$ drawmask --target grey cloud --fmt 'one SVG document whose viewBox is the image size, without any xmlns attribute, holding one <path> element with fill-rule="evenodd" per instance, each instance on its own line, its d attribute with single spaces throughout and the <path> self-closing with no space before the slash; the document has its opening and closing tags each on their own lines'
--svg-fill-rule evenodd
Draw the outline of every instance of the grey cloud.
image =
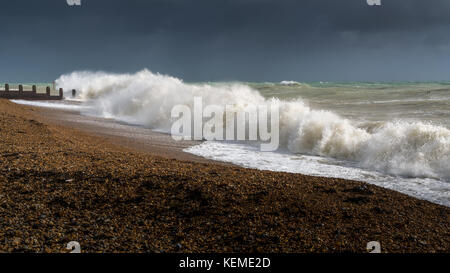
<svg viewBox="0 0 450 273">
<path fill-rule="evenodd" d="M 82 7 L 68 7 L 64 0 L 53 0 L 35 1 L 17 0 L 1 2 L 0 9 L 7 11 L 4 23 L 0 24 L 0 62 L 9 65 L 0 67 L 0 81 L 22 77 L 53 80 L 62 73 L 77 69 L 96 69 L 122 72 L 138 70 L 145 67 L 194 81 L 230 79 L 256 81 L 290 79 L 303 80 L 413 80 L 442 79 L 450 77 L 450 65 L 443 61 L 448 55 L 450 22 L 450 0 L 382 0 L 382 7 L 369 7 L 364 0 L 173 0 L 82 0 Z M 43 64 L 39 67 L 27 65 L 32 61 Z"/>
</svg>

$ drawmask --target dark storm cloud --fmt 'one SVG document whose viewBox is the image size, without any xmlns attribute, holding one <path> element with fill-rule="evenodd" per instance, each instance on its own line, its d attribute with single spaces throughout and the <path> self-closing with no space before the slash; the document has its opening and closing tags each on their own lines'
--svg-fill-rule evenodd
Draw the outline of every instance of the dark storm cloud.
<svg viewBox="0 0 450 273">
<path fill-rule="evenodd" d="M 82 0 L 82 7 L 69 7 L 64 0 L 30 1 L 29 0 L 1 1 L 0 8 L 2 19 L 0 26 L 0 80 L 51 80 L 63 73 L 78 69 L 104 70 L 123 72 L 132 72 L 145 67 L 194 81 L 205 80 L 241 80 L 256 81 L 293 79 L 306 81 L 317 80 L 427 80 L 450 79 L 449 49 L 450 15 L 450 0 L 382 0 L 382 7 L 369 7 L 364 0 L 199 0 Z"/>
</svg>

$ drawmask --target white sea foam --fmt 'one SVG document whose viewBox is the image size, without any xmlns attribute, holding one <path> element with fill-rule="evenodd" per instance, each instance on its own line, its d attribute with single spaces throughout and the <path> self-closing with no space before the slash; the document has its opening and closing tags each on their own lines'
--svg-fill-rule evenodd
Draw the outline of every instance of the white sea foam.
<svg viewBox="0 0 450 273">
<path fill-rule="evenodd" d="M 89 106 L 77 104 L 69 103 L 65 101 L 41 101 L 21 100 L 10 100 L 13 102 L 18 104 L 34 106 L 41 107 L 57 109 L 65 110 L 78 111 L 84 111 L 90 109 L 90 107 Z"/>
<path fill-rule="evenodd" d="M 280 84 L 283 85 L 293 86 L 294 85 L 302 85 L 298 82 L 294 81 L 281 81 Z"/>
<path fill-rule="evenodd" d="M 278 84 L 285 86 L 295 87 L 306 88 L 311 88 L 311 86 L 305 83 L 302 83 L 294 81 L 282 81 Z"/>
<path fill-rule="evenodd" d="M 450 130 L 444 127 L 420 122 L 390 121 L 370 132 L 357 126 L 350 121 L 328 111 L 313 110 L 301 100 L 295 101 L 282 101 L 280 112 L 280 142 L 293 153 L 325 156 L 359 162 L 362 166 L 391 174 L 400 175 L 450 179 Z M 203 97 L 204 105 L 213 104 L 223 105 L 228 104 L 244 106 L 248 104 L 263 104 L 268 102 L 258 92 L 245 85 L 239 84 L 223 84 L 219 85 L 199 84 L 187 84 L 178 78 L 152 73 L 146 69 L 135 74 L 118 74 L 79 72 L 61 76 L 55 83 L 66 90 L 77 89 L 78 97 L 83 100 L 94 99 L 96 108 L 102 116 L 121 120 L 168 131 L 171 125 L 170 111 L 176 105 L 181 104 L 192 106 L 194 96 Z"/>
<path fill-rule="evenodd" d="M 437 179 L 428 178 L 402 177 L 390 175 L 368 169 L 361 168 L 357 163 L 348 161 L 318 156 L 292 154 L 289 152 L 261 152 L 257 146 L 240 143 L 229 143 L 209 141 L 196 146 L 189 147 L 183 151 L 214 160 L 228 162 L 242 166 L 247 168 L 294 173 L 299 173 L 314 176 L 340 178 L 367 182 L 376 185 L 394 190 L 422 199 L 443 205 L 450 206 L 450 184 Z"/>
<path fill-rule="evenodd" d="M 450 180 L 450 130 L 445 127 L 417 121 L 387 121 L 371 129 L 361 128 L 357 124 L 330 111 L 316 110 L 312 109 L 302 100 L 280 102 L 280 144 L 291 153 L 330 158 L 352 162 L 356 167 L 396 176 L 435 179 L 447 184 Z M 215 84 L 188 84 L 177 78 L 153 73 L 147 70 L 132 74 L 114 74 L 99 72 L 76 72 L 61 76 L 55 83 L 66 90 L 77 89 L 77 99 L 93 102 L 98 115 L 169 132 L 172 122 L 170 115 L 172 107 L 180 104 L 192 106 L 194 97 L 202 97 L 204 105 L 214 104 L 219 105 L 231 104 L 241 108 L 249 104 L 265 104 L 269 102 L 257 91 L 244 84 L 231 83 Z M 286 171 L 297 172 L 295 164 Z M 298 170 L 305 170 L 297 160 Z M 264 153 L 257 159 L 264 161 Z M 256 162 L 250 165 L 254 167 L 262 163 Z M 224 153 L 223 160 L 229 157 Z M 222 159 L 215 155 L 215 159 Z M 449 195 L 448 190 L 444 195 Z M 322 172 L 326 176 L 330 174 Z"/>
<path fill-rule="evenodd" d="M 239 84 L 223 84 L 219 85 L 201 84 L 186 84 L 180 79 L 164 75 L 152 73 L 146 69 L 135 74 L 110 74 L 99 72 L 95 73 L 87 72 L 75 72 L 71 74 L 61 76 L 56 82 L 58 86 L 68 90 L 77 89 L 77 98 L 85 101 L 90 100 L 95 101 L 95 107 L 102 117 L 113 118 L 123 121 L 138 124 L 168 132 L 171 126 L 171 109 L 177 105 L 193 106 L 194 97 L 202 97 L 204 105 L 216 104 L 221 105 L 229 104 L 238 107 L 244 107 L 249 103 L 262 104 L 266 101 L 258 92 L 245 85 Z"/>
<path fill-rule="evenodd" d="M 281 135 L 280 139 L 284 140 L 287 147 L 291 152 L 295 153 L 325 156 L 357 162 L 363 167 L 394 175 L 437 178 L 450 182 L 450 134 L 450 130 L 444 127 L 420 122 L 395 121 L 387 122 L 377 128 L 373 128 L 371 133 L 365 129 L 359 128 L 346 119 L 340 117 L 330 112 L 313 110 L 299 102 L 286 102 L 280 110 L 280 121 Z"/>
</svg>

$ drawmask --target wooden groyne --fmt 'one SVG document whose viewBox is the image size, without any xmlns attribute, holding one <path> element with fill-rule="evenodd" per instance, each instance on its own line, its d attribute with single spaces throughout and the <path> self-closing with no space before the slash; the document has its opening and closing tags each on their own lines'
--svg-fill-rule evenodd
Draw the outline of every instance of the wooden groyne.
<svg viewBox="0 0 450 273">
<path fill-rule="evenodd" d="M 9 84 L 4 84 L 6 85 L 0 87 L 0 98 L 12 99 L 33 100 L 59 100 L 63 99 L 63 89 L 60 87 L 58 95 L 52 95 L 50 86 L 47 86 L 44 93 L 37 92 L 37 85 L 32 85 L 30 90 L 25 90 L 23 85 L 18 85 L 18 89 L 11 89 Z M 3 87 L 3 91 L 1 88 Z"/>
</svg>

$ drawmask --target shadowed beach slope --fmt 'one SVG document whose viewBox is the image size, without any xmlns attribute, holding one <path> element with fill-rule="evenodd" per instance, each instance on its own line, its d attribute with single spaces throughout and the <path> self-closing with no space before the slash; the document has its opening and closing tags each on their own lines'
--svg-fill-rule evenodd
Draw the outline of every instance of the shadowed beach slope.
<svg viewBox="0 0 450 273">
<path fill-rule="evenodd" d="M 74 240 L 80 243 L 83 252 L 365 252 L 368 241 L 380 241 L 383 252 L 450 252 L 450 208 L 417 199 L 389 190 L 359 182 L 247 169 L 208 161 L 192 160 L 188 156 L 177 158 L 172 148 L 164 157 L 164 146 L 147 144 L 136 150 L 139 142 L 126 146 L 122 138 L 112 136 L 104 137 L 89 130 L 54 121 L 41 109 L 23 106 L 0 99 L 0 252 L 65 252 L 66 243 Z"/>
</svg>

